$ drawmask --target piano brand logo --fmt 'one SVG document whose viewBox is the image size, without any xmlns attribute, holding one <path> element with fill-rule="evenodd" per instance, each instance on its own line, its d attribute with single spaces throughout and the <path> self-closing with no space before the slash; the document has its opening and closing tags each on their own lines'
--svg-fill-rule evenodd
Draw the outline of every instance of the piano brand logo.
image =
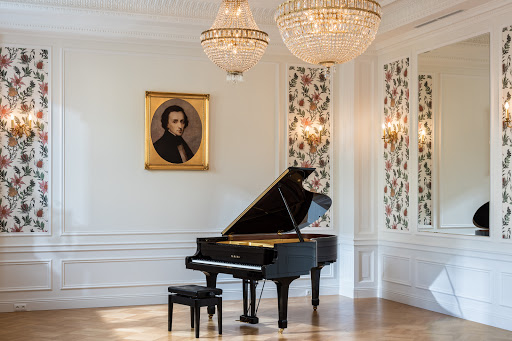
<svg viewBox="0 0 512 341">
<path fill-rule="evenodd" d="M 231 258 L 235 258 L 239 259 L 241 257 L 238 255 L 231 255 Z"/>
</svg>

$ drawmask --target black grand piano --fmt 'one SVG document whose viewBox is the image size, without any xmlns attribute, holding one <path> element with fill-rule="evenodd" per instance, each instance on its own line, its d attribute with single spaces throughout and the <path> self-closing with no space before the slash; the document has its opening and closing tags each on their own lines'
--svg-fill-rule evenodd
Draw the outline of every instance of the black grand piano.
<svg viewBox="0 0 512 341">
<path fill-rule="evenodd" d="M 222 232 L 223 237 L 197 238 L 197 251 L 195 255 L 186 257 L 186 268 L 202 271 L 206 276 L 207 287 L 215 287 L 218 273 L 226 273 L 243 280 L 243 313 L 240 317 L 241 322 L 258 323 L 256 312 L 256 291 L 257 281 L 265 279 L 273 280 L 277 287 L 279 318 L 278 324 L 281 333 L 287 326 L 287 313 L 289 285 L 296 279 L 311 272 L 312 304 L 315 310 L 319 304 L 319 286 L 321 268 L 337 260 L 337 239 L 336 235 L 318 234 L 302 234 L 300 229 L 313 223 L 329 209 L 332 201 L 328 196 L 307 191 L 303 187 L 303 182 L 315 169 L 291 167 L 284 172 L 241 214 Z M 215 307 L 207 307 L 210 317 L 215 311 Z M 250 302 L 247 301 L 250 289 Z"/>
</svg>

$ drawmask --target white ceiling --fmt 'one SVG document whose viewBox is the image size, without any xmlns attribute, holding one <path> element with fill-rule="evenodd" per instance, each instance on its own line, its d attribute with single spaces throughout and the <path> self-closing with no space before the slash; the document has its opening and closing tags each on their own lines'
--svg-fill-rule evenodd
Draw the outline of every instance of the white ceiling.
<svg viewBox="0 0 512 341">
<path fill-rule="evenodd" d="M 216 15 L 221 0 L 0 0 L 0 28 L 24 28 L 50 31 L 101 32 L 106 31 L 138 37 L 153 37 L 157 39 L 171 39 L 196 42 L 198 33 L 210 27 Z M 377 38 L 386 39 L 398 33 L 414 30 L 415 26 L 459 10 L 467 11 L 478 6 L 485 8 L 486 4 L 500 0 L 380 0 L 383 10 L 383 15 Z M 248 0 L 258 26 L 270 34 L 272 42 L 276 43 L 281 40 L 274 21 L 274 13 L 279 4 L 286 0 Z M 114 27 L 119 21 L 137 18 L 135 24 L 124 25 L 123 29 Z M 453 20 L 456 16 L 442 21 Z M 31 13 L 30 19 L 26 14 Z"/>
<path fill-rule="evenodd" d="M 221 0 L 4 0 L 0 2 L 16 6 L 52 8 L 58 9 L 83 10 L 91 12 L 111 12 L 131 14 L 154 15 L 195 19 L 214 18 Z M 380 32 L 386 32 L 409 23 L 419 21 L 423 18 L 446 14 L 446 11 L 461 8 L 465 9 L 486 3 L 491 0 L 379 0 L 384 9 Z M 274 25 L 273 15 L 276 9 L 284 0 L 248 0 L 259 26 Z"/>
</svg>

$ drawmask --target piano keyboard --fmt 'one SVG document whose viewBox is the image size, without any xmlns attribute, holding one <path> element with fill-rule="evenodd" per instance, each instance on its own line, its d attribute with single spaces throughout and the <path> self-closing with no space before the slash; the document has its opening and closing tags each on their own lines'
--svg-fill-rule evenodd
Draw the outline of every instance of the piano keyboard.
<svg viewBox="0 0 512 341">
<path fill-rule="evenodd" d="M 226 262 L 216 261 L 212 261 L 197 259 L 193 259 L 192 258 L 191 263 L 203 264 L 210 265 L 221 266 L 244 269 L 261 271 L 263 267 L 259 266 L 243 264 L 239 264 Z"/>
</svg>

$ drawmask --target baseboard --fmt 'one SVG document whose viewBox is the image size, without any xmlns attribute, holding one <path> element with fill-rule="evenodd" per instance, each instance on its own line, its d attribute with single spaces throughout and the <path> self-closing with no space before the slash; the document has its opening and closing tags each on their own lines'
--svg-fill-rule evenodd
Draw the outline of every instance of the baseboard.
<svg viewBox="0 0 512 341">
<path fill-rule="evenodd" d="M 354 298 L 373 298 L 378 297 L 378 290 L 375 288 L 360 288 L 354 290 Z"/>
<path fill-rule="evenodd" d="M 480 309 L 473 309 L 465 307 L 463 314 L 455 314 L 451 312 L 459 310 L 461 308 L 450 302 L 441 300 L 428 298 L 416 295 L 388 290 L 381 290 L 381 296 L 382 298 L 413 306 L 468 320 L 507 330 L 512 331 L 512 316 L 506 316 Z"/>
<path fill-rule="evenodd" d="M 105 307 L 113 307 L 142 305 L 167 304 L 167 293 L 162 289 L 162 293 L 123 295 L 108 295 L 86 296 L 59 298 L 44 298 L 5 300 L 0 302 L 0 312 L 12 312 L 14 303 L 25 303 L 27 307 L 27 311 L 69 309 Z M 290 286 L 289 297 L 304 297 L 311 296 L 311 288 L 308 281 L 302 281 L 298 280 L 295 285 Z M 230 284 L 224 287 L 222 296 L 224 300 L 242 300 L 242 291 L 240 283 L 235 284 Z M 267 282 L 261 295 L 262 298 L 277 298 L 277 292 L 274 284 Z M 339 289 L 337 286 L 323 285 L 320 289 L 321 296 L 328 295 L 338 295 Z M 257 297 L 260 298 L 261 283 L 257 289 Z M 194 283 L 198 285 L 204 285 L 204 283 Z"/>
</svg>

